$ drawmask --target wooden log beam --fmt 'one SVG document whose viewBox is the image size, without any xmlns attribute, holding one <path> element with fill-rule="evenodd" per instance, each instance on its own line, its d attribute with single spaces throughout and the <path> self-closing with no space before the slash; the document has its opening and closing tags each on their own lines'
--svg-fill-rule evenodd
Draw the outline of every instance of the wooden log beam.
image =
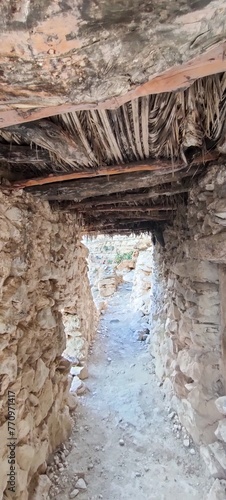
<svg viewBox="0 0 226 500">
<path fill-rule="evenodd" d="M 107 215 L 103 218 L 95 215 L 90 219 L 84 218 L 85 223 L 91 223 L 91 221 L 94 225 L 97 223 L 104 224 L 114 223 L 112 224 L 130 223 L 132 224 L 140 222 L 150 222 L 148 221 L 155 222 L 164 222 L 172 220 L 172 213 L 167 212 L 163 212 L 159 213 L 157 212 L 155 213 L 150 213 L 132 214 L 130 213 L 126 214 L 124 213 L 113 216 L 113 218 L 111 214 Z"/>
<path fill-rule="evenodd" d="M 124 204 L 132 202 L 143 201 L 147 199 L 156 198 L 160 196 L 166 196 L 168 197 L 188 192 L 190 188 L 189 186 L 180 187 L 176 188 L 173 186 L 169 185 L 168 189 L 159 189 L 157 188 L 151 189 L 144 193 L 131 193 L 121 194 L 120 197 L 116 195 L 102 196 L 94 198 L 88 198 L 87 200 L 83 200 L 82 203 L 71 203 L 65 208 L 64 206 L 65 211 L 82 208 L 86 209 L 89 207 L 93 207 L 94 209 L 100 205 Z"/>
<path fill-rule="evenodd" d="M 12 183 L 14 188 L 19 189 L 28 187 L 37 186 L 56 183 L 57 182 L 62 182 L 79 179 L 88 178 L 92 178 L 104 176 L 109 176 L 124 173 L 130 172 L 157 171 L 161 171 L 162 168 L 172 170 L 172 165 L 171 161 L 149 160 L 151 161 L 136 162 L 128 164 L 123 164 L 112 167 L 101 167 L 97 169 L 91 169 L 87 171 L 79 171 L 61 175 L 50 175 L 43 177 L 36 178 L 24 180 L 18 182 Z M 182 169 L 184 165 L 182 162 L 175 165 L 175 170 Z"/>
<path fill-rule="evenodd" d="M 62 160 L 70 163 L 75 162 L 81 163 L 85 165 L 89 165 L 89 158 L 85 149 L 78 139 L 70 136 L 68 132 L 67 133 L 58 125 L 48 120 L 42 120 L 40 121 L 19 125 L 14 125 L 5 129 L 9 133 L 19 136 L 23 141 L 28 141 L 41 147 L 54 154 L 59 156 Z"/>
<path fill-rule="evenodd" d="M 56 183 L 85 178 L 90 178 L 102 176 L 109 176 L 128 172 L 159 171 L 160 175 L 162 169 L 167 169 L 177 171 L 186 166 L 184 162 L 180 161 L 173 164 L 171 160 L 165 160 L 149 159 L 149 160 L 137 162 L 132 162 L 128 164 L 121 164 L 113 166 L 102 166 L 97 169 L 91 169 L 87 171 L 78 171 L 66 174 L 52 175 L 25 180 L 13 183 L 12 187 L 19 189 L 29 187 Z M 215 152 L 207 152 L 206 154 L 197 156 L 191 163 L 191 166 L 195 164 L 203 164 L 210 161 L 216 160 L 220 154 L 214 151 Z M 22 127 L 13 127 L 18 128 L 27 130 L 27 127 L 20 126 Z M 36 137 L 36 144 L 38 139 Z M 59 143 L 58 145 L 58 151 L 59 149 Z"/>
<path fill-rule="evenodd" d="M 60 201 L 65 200 L 73 200 L 74 202 L 78 202 L 84 199 L 92 197 L 117 193 L 137 189 L 153 187 L 172 182 L 174 183 L 186 177 L 191 177 L 202 171 L 202 168 L 194 167 L 188 167 L 179 171 L 169 172 L 169 169 L 161 169 L 161 174 L 159 171 L 134 173 L 115 175 L 110 176 L 110 178 L 102 177 L 95 179 L 78 180 L 35 187 L 29 187 L 27 191 L 44 199 Z"/>
<path fill-rule="evenodd" d="M 123 230 L 133 231 L 135 229 L 139 231 L 146 230 L 154 231 L 159 227 L 164 227 L 164 221 L 127 221 L 105 222 L 101 222 L 98 224 L 95 220 L 95 223 L 86 223 L 83 229 L 83 234 L 86 234 L 91 231 L 105 231 L 112 230 L 115 232 Z"/>
<path fill-rule="evenodd" d="M 125 213 L 132 212 L 140 212 L 145 213 L 149 212 L 168 211 L 173 211 L 177 210 L 177 207 L 167 206 L 161 205 L 158 205 L 150 207 L 144 206 L 139 206 L 129 207 L 131 206 L 117 207 L 101 206 L 93 210 L 92 215 L 94 215 L 97 213 L 105 213 L 108 215 L 115 213 L 121 212 L 127 214 Z M 78 209 L 78 211 L 82 212 L 82 213 L 87 211 L 83 209 Z"/>
<path fill-rule="evenodd" d="M 151 221 L 163 221 L 170 220 L 171 218 L 168 211 L 167 213 L 166 213 L 162 214 L 164 213 L 158 214 L 159 213 L 153 214 L 144 214 L 136 215 L 122 213 L 124 214 L 118 214 L 117 216 L 113 217 L 111 215 L 104 217 L 104 219 L 100 217 L 95 218 L 95 214 L 92 220 L 110 222 L 108 221 L 113 221 L 116 223 L 124 221 L 138 222 Z"/>
<path fill-rule="evenodd" d="M 127 228 L 123 228 L 117 229 L 119 228 L 103 229 L 105 228 L 97 229 L 90 229 L 82 230 L 81 234 L 86 236 L 93 235 L 97 234 L 98 232 L 102 234 L 112 235 L 119 234 L 126 235 L 130 235 L 133 233 L 139 234 L 143 232 L 148 232 L 152 231 L 148 227 L 143 229 L 137 228 L 133 228 L 131 229 Z"/>
<path fill-rule="evenodd" d="M 29 146 L 24 146 L 0 144 L 0 161 L 3 161 L 9 164 L 27 164 L 25 163 L 32 164 L 49 163 L 52 161 L 50 155 L 48 151 L 43 149 L 30 148 Z"/>
</svg>

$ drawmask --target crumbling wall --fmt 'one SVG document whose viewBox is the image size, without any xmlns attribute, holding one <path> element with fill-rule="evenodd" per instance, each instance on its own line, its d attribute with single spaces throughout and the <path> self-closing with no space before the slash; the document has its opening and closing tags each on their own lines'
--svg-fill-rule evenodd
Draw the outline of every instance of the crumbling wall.
<svg viewBox="0 0 226 500">
<path fill-rule="evenodd" d="M 61 310 L 67 307 L 75 311 L 79 296 L 88 284 L 86 261 L 81 251 L 79 225 L 75 217 L 52 212 L 47 202 L 41 202 L 28 195 L 18 193 L 6 195 L 0 192 L 0 238 L 1 258 L 0 271 L 1 289 L 0 312 L 0 397 L 0 498 L 11 498 L 23 500 L 41 498 L 40 487 L 48 488 L 48 478 L 44 475 L 46 459 L 59 443 L 66 439 L 71 429 L 71 421 L 67 404 L 69 362 L 61 356 L 66 342 Z M 90 299 L 89 309 L 84 305 L 83 311 L 78 311 L 88 341 L 92 338 L 94 326 L 94 308 Z M 35 493 L 34 487 L 40 488 Z M 11 448 L 6 445 L 12 442 Z"/>
<path fill-rule="evenodd" d="M 163 380 L 163 387 L 171 402 L 172 407 L 178 412 L 181 422 L 195 441 L 201 445 L 201 452 L 213 477 L 226 478 L 226 436 L 224 432 L 226 425 L 225 369 L 222 360 L 222 326 L 222 314 L 226 297 L 224 266 L 226 262 L 226 208 L 225 199 L 226 179 L 225 166 L 211 167 L 190 194 L 188 208 L 180 207 L 174 227 L 164 232 L 166 248 L 155 252 L 155 268 L 153 274 L 153 297 L 151 321 L 154 329 L 152 352 L 155 358 L 157 375 Z"/>
</svg>

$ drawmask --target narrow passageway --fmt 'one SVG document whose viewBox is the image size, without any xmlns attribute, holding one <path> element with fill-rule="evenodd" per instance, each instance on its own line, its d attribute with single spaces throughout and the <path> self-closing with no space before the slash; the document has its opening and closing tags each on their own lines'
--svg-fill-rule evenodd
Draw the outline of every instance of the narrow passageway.
<svg viewBox="0 0 226 500">
<path fill-rule="evenodd" d="M 89 357 L 89 376 L 86 394 L 80 397 L 74 416 L 75 423 L 70 442 L 70 452 L 66 458 L 66 468 L 58 473 L 58 493 L 53 497 L 57 500 L 66 500 L 77 497 L 86 500 L 173 500 L 177 499 L 190 500 L 205 500 L 211 483 L 207 476 L 198 451 L 193 445 L 188 448 L 183 445 L 183 433 L 179 432 L 177 436 L 173 431 L 175 424 L 171 410 L 167 406 L 164 396 L 154 373 L 153 362 L 146 343 L 138 341 L 135 332 L 143 321 L 139 315 L 131 310 L 130 301 L 131 284 L 122 284 L 111 299 L 105 315 L 102 317 L 97 335 Z M 78 478 L 84 479 L 87 490 L 77 490 L 76 484 Z"/>
</svg>

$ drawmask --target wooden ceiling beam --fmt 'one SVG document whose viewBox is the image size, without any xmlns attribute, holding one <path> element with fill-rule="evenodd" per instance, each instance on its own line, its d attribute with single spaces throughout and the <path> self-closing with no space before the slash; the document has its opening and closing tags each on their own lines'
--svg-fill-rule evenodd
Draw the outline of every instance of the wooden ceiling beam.
<svg viewBox="0 0 226 500">
<path fill-rule="evenodd" d="M 163 170 L 173 171 L 176 172 L 181 169 L 186 167 L 184 161 L 174 162 L 173 164 L 171 160 L 164 160 L 151 159 L 143 161 L 137 162 L 132 162 L 128 164 L 121 164 L 113 166 L 102 166 L 97 169 L 92 168 L 92 169 L 84 171 L 76 171 L 71 173 L 56 175 L 52 175 L 19 181 L 12 183 L 12 188 L 18 189 L 30 187 L 41 186 L 48 184 L 77 180 L 85 178 L 92 178 L 102 176 L 110 176 L 120 174 L 136 172 L 153 171 L 159 172 L 160 175 Z M 215 160 L 219 157 L 219 153 L 214 151 L 215 152 L 208 152 L 205 154 L 197 156 L 191 163 L 190 166 L 204 164 L 207 162 Z M 10 127 L 13 128 L 18 128 L 23 129 L 23 125 L 19 127 Z M 58 149 L 59 151 L 59 144 Z"/>
<path fill-rule="evenodd" d="M 168 197 L 180 194 L 183 194 L 188 192 L 190 188 L 189 186 L 180 187 L 176 187 L 169 185 L 169 187 L 164 189 L 160 188 L 160 189 L 157 188 L 151 189 L 145 193 L 124 193 L 120 195 L 120 197 L 116 195 L 102 196 L 94 198 L 89 198 L 84 200 L 80 203 L 74 203 L 69 204 L 66 208 L 64 207 L 65 210 L 82 209 L 86 209 L 89 207 L 93 207 L 95 210 L 95 207 L 103 204 L 107 205 L 123 203 L 130 203 L 140 201 L 145 201 L 146 199 L 157 198 L 160 196 L 166 196 Z"/>
<path fill-rule="evenodd" d="M 102 166 L 97 169 L 93 168 L 85 171 L 78 171 L 66 174 L 55 175 L 53 174 L 47 176 L 24 180 L 14 182 L 12 185 L 13 188 L 18 189 L 30 187 L 35 186 L 39 186 L 61 182 L 83 179 L 88 178 L 93 178 L 103 176 L 109 176 L 126 173 L 149 171 L 157 171 L 161 172 L 161 169 L 167 169 L 172 172 L 172 163 L 169 159 L 168 161 L 155 160 L 145 160 L 145 161 L 126 164 L 117 165 L 112 167 L 108 166 Z M 181 162 L 174 165 L 174 170 L 176 171 L 181 168 L 185 167 L 185 163 Z"/>
<path fill-rule="evenodd" d="M 201 167 L 187 167 L 178 171 L 174 171 L 169 173 L 169 169 L 161 169 L 161 171 L 128 173 L 127 174 L 113 175 L 109 177 L 101 177 L 97 179 L 75 180 L 73 181 L 35 187 L 30 187 L 26 190 L 35 195 L 51 201 L 65 201 L 70 200 L 75 202 L 79 202 L 87 198 L 125 192 L 130 190 L 154 187 L 163 184 L 180 181 L 182 178 L 191 177 L 202 171 Z"/>
<path fill-rule="evenodd" d="M 121 212 L 125 213 L 125 214 L 129 212 L 140 212 L 144 213 L 148 212 L 169 211 L 173 211 L 177 210 L 177 207 L 160 205 L 150 207 L 146 206 L 136 206 L 132 207 L 128 206 L 120 207 L 116 207 L 102 206 L 94 209 L 92 213 L 93 216 L 96 213 L 106 213 L 108 216 L 112 213 L 116 213 Z M 77 211 L 84 212 L 84 210 L 83 209 Z"/>
<path fill-rule="evenodd" d="M 96 217 L 94 213 L 90 219 L 90 220 L 95 221 L 105 222 L 107 223 L 113 221 L 131 221 L 131 223 L 138 221 L 144 222 L 145 221 L 162 221 L 169 220 L 171 219 L 171 215 L 169 212 L 165 213 L 161 212 L 161 214 L 156 213 L 154 214 L 146 214 L 148 213 L 142 214 L 130 214 L 132 213 L 124 214 L 126 213 L 119 214 L 119 213 L 112 215 L 110 214 L 106 214 L 104 218 L 97 215 Z M 88 218 L 84 218 L 84 220 L 88 222 Z"/>
<path fill-rule="evenodd" d="M 131 231 L 135 230 L 140 231 L 147 230 L 151 231 L 152 230 L 156 230 L 157 227 L 164 227 L 164 221 L 159 221 L 161 222 L 155 221 L 124 221 L 102 222 L 98 224 L 95 220 L 95 222 L 85 224 L 82 230 L 83 234 L 86 234 L 91 231 L 105 231 L 112 230 L 115 232 L 122 230 L 126 230 Z"/>
</svg>

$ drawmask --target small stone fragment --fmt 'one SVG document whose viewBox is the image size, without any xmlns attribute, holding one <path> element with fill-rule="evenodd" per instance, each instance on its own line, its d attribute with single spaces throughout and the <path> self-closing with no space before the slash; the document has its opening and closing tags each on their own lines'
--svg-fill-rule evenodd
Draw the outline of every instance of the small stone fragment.
<svg viewBox="0 0 226 500">
<path fill-rule="evenodd" d="M 78 403 L 78 399 L 76 393 L 72 394 L 73 393 L 69 393 L 67 400 L 67 404 L 69 408 L 70 411 L 72 411 L 77 407 Z"/>
<path fill-rule="evenodd" d="M 126 445 L 125 444 L 124 440 L 121 438 L 119 441 L 119 445 L 122 446 Z"/>
<path fill-rule="evenodd" d="M 185 447 L 189 447 L 190 443 L 189 438 L 184 438 L 183 440 L 183 444 Z"/>
<path fill-rule="evenodd" d="M 79 490 L 77 489 L 75 489 L 70 493 L 69 498 L 71 499 L 75 498 L 79 493 Z"/>
<path fill-rule="evenodd" d="M 83 386 L 83 382 L 76 376 L 74 376 L 71 384 L 70 391 L 72 393 L 77 393 L 78 390 Z"/>
<path fill-rule="evenodd" d="M 75 485 L 77 489 L 82 490 L 86 490 L 87 488 L 86 484 L 83 478 L 79 478 Z"/>
</svg>

